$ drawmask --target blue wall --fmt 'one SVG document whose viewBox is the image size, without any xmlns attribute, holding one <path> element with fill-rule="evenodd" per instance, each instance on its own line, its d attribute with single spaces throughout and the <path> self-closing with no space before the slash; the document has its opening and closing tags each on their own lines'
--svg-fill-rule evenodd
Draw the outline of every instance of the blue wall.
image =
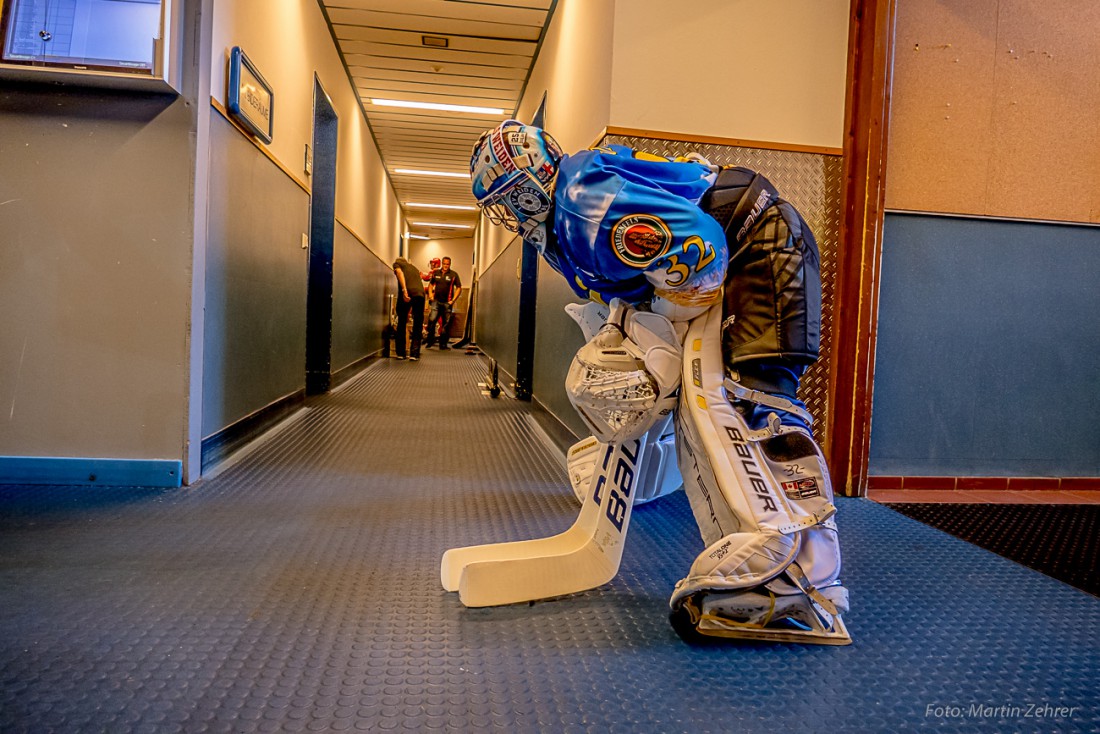
<svg viewBox="0 0 1100 734">
<path fill-rule="evenodd" d="M 1100 466 L 1100 227 L 889 213 L 885 221 L 869 474 L 874 475 L 932 476 L 1097 476 Z"/>
</svg>

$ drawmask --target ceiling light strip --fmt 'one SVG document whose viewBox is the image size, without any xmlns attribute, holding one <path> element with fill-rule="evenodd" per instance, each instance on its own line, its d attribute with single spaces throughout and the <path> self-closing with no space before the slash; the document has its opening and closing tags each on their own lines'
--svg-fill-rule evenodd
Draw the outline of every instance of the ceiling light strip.
<svg viewBox="0 0 1100 734">
<path fill-rule="evenodd" d="M 416 169 L 396 168 L 393 173 L 400 174 L 421 175 L 445 177 L 470 179 L 470 173 L 462 173 L 435 171 Z"/>
<path fill-rule="evenodd" d="M 404 206 L 413 207 L 433 208 L 472 211 L 476 211 L 477 207 L 473 206 L 463 205 L 439 204 L 415 202 L 406 202 Z"/>
<path fill-rule="evenodd" d="M 503 115 L 505 111 L 501 108 L 495 108 L 437 103 L 371 98 L 371 103 L 378 106 L 433 110 L 495 115 Z"/>
</svg>

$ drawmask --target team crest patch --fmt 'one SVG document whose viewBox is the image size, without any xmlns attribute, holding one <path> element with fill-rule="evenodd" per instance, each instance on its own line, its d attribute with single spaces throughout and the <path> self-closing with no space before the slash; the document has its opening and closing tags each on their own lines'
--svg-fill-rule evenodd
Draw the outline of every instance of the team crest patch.
<svg viewBox="0 0 1100 734">
<path fill-rule="evenodd" d="M 787 497 L 793 500 L 807 499 L 820 496 L 820 492 L 815 478 L 805 478 L 799 480 L 782 482 L 782 488 Z"/>
<path fill-rule="evenodd" d="M 611 236 L 612 244 L 619 259 L 626 264 L 635 267 L 644 267 L 666 253 L 672 241 L 672 235 L 667 225 L 658 217 L 647 214 L 634 214 L 618 220 L 612 229 Z"/>
</svg>

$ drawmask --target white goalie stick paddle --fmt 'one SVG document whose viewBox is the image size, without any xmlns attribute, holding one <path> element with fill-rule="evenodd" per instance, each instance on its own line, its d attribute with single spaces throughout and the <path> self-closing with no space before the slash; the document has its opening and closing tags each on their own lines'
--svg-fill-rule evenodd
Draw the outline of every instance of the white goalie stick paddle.
<svg viewBox="0 0 1100 734">
<path fill-rule="evenodd" d="M 637 439 L 618 444 L 609 444 L 591 484 L 579 517 L 569 529 L 557 535 L 545 538 L 451 549 L 444 554 L 441 565 L 441 581 L 446 590 L 459 592 L 461 602 L 468 607 L 496 606 L 572 594 L 597 587 L 613 579 L 619 569 L 632 509 L 632 492 L 644 449 L 644 441 Z"/>
</svg>

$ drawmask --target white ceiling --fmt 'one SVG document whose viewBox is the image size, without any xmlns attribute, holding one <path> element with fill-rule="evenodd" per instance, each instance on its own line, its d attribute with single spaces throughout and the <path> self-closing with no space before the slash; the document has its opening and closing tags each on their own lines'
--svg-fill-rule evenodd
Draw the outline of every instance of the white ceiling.
<svg viewBox="0 0 1100 734">
<path fill-rule="evenodd" d="M 434 238 L 469 237 L 477 218 L 477 212 L 407 206 L 411 203 L 474 206 L 469 179 L 398 173 L 397 169 L 427 170 L 467 174 L 471 149 L 479 134 L 514 114 L 557 0 L 321 0 L 340 52 L 360 96 L 361 103 L 409 225 L 410 234 Z M 381 99 L 487 107 L 504 110 L 501 114 L 427 110 L 380 106 L 371 101 Z M 469 228 L 425 226 L 416 222 L 464 224 Z M 446 49 L 426 44 L 446 42 Z"/>
</svg>

